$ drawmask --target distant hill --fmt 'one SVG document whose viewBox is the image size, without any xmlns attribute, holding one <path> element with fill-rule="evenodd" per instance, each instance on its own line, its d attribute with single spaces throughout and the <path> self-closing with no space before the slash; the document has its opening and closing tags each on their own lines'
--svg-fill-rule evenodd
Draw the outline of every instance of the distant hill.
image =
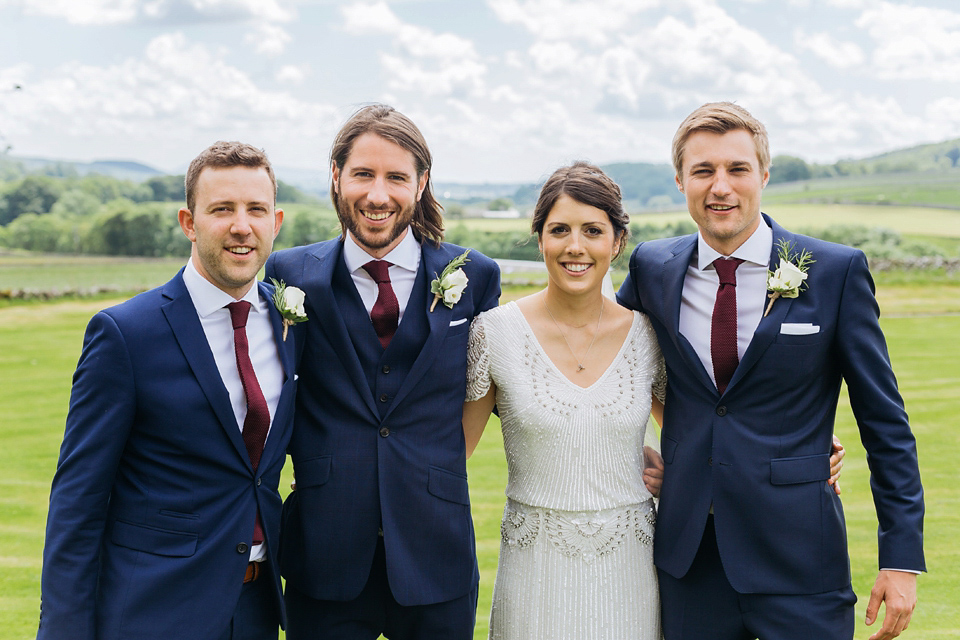
<svg viewBox="0 0 960 640">
<path fill-rule="evenodd" d="M 14 156 L 3 156 L 1 162 L 5 165 L 20 165 L 25 173 L 41 173 L 57 177 L 80 176 L 95 173 L 112 177 L 122 180 L 130 180 L 134 182 L 142 182 L 153 177 L 165 175 L 166 173 L 155 168 L 135 161 L 115 160 L 99 160 L 91 162 L 76 162 L 43 158 L 22 157 Z"/>
</svg>

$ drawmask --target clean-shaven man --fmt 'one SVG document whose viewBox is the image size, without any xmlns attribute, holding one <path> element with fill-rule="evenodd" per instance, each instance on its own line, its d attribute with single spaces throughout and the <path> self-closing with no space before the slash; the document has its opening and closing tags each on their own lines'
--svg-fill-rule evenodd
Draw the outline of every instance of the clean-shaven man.
<svg viewBox="0 0 960 640">
<path fill-rule="evenodd" d="M 194 159 L 186 175 L 187 206 L 179 211 L 180 226 L 192 243 L 190 262 L 169 283 L 95 315 L 87 327 L 82 354 L 74 378 L 63 444 L 51 492 L 42 570 L 42 609 L 38 640 L 171 640 L 276 640 L 283 613 L 277 554 L 281 505 L 277 486 L 292 428 L 295 390 L 295 337 L 282 338 L 282 319 L 272 301 L 273 287 L 256 281 L 282 223 L 283 212 L 275 208 L 276 180 L 265 153 L 246 144 L 217 142 Z"/>
<path fill-rule="evenodd" d="M 923 498 L 916 448 L 878 321 L 879 311 L 865 257 L 861 251 L 788 232 L 760 211 L 761 193 L 769 177 L 770 155 L 765 127 L 744 109 L 731 103 L 709 103 L 695 110 L 681 125 L 672 143 L 676 181 L 699 232 L 694 235 L 641 243 L 630 259 L 630 274 L 617 295 L 623 305 L 646 312 L 654 327 L 669 371 L 662 446 L 665 468 L 655 540 L 655 562 L 658 566 L 666 640 L 851 639 L 854 632 L 854 601 L 841 500 L 825 482 L 829 475 L 829 453 L 841 382 L 845 382 L 868 460 L 879 525 L 879 574 L 867 608 L 867 624 L 873 623 L 883 601 L 886 615 L 873 640 L 894 638 L 907 626 L 916 602 L 916 574 L 925 569 L 922 545 Z M 805 286 L 774 299 L 768 298 L 768 271 L 779 268 L 783 251 L 796 267 L 807 253 Z"/>
</svg>

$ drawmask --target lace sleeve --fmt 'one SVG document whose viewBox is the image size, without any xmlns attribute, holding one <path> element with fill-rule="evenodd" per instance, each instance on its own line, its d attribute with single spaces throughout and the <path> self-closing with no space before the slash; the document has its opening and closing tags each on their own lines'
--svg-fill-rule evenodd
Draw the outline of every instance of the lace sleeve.
<svg viewBox="0 0 960 640">
<path fill-rule="evenodd" d="M 652 383 L 652 393 L 661 403 L 665 402 L 667 383 L 667 375 L 664 358 L 658 353 L 654 375 Z"/>
<path fill-rule="evenodd" d="M 652 356 L 654 369 L 652 380 L 652 393 L 661 403 L 665 402 L 667 383 L 667 374 L 664 359 L 658 344 L 656 334 L 648 318 L 643 316 L 645 330 L 653 350 Z"/>
<path fill-rule="evenodd" d="M 484 396 L 490 388 L 491 384 L 490 369 L 490 355 L 486 335 L 484 317 L 484 313 L 473 320 L 470 329 L 467 352 L 467 380 L 465 401 L 469 402 L 478 400 Z"/>
</svg>

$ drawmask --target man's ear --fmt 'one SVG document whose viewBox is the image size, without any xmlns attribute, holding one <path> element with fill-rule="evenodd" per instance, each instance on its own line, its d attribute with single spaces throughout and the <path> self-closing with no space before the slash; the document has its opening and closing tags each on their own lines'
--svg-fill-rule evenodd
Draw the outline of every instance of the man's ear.
<svg viewBox="0 0 960 640">
<path fill-rule="evenodd" d="M 678 173 L 675 176 L 675 182 L 677 186 L 679 192 L 683 193 L 683 185 L 680 177 Z"/>
<path fill-rule="evenodd" d="M 762 183 L 762 188 L 766 188 L 765 187 L 768 183 L 770 177 L 770 173 L 768 168 L 764 173 Z"/>
<path fill-rule="evenodd" d="M 334 192 L 339 196 L 339 184 L 340 172 L 335 161 L 330 164 L 331 166 L 332 184 Z"/>
<path fill-rule="evenodd" d="M 196 242 L 196 235 L 194 221 L 194 217 L 191 211 L 185 208 L 181 208 L 178 212 L 178 220 L 181 228 L 185 236 L 192 242 Z"/>
<path fill-rule="evenodd" d="M 418 203 L 426 186 L 428 179 L 429 174 L 429 170 L 423 172 L 419 179 L 418 185 L 418 189 L 416 199 Z"/>
<path fill-rule="evenodd" d="M 275 209 L 275 221 L 274 238 L 276 238 L 280 231 L 282 225 L 284 214 L 283 209 Z"/>
</svg>

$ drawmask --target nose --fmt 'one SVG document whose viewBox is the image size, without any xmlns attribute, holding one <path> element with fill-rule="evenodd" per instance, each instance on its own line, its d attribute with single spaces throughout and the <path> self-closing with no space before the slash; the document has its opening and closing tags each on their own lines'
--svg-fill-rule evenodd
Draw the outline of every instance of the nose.
<svg viewBox="0 0 960 640">
<path fill-rule="evenodd" d="M 711 190 L 714 195 L 719 196 L 724 196 L 730 193 L 731 191 L 729 176 L 726 170 L 721 169 L 716 172 L 713 184 Z"/>
<path fill-rule="evenodd" d="M 389 197 L 386 183 L 381 177 L 372 182 L 367 198 L 373 206 L 382 206 L 389 203 Z"/>
<path fill-rule="evenodd" d="M 252 227 L 250 221 L 250 215 L 245 207 L 239 207 L 235 215 L 234 215 L 230 230 L 234 235 L 243 236 L 249 235 L 252 231 Z"/>
<path fill-rule="evenodd" d="M 568 253 L 575 254 L 579 254 L 583 252 L 582 243 L 582 239 L 579 233 L 571 233 L 569 236 L 569 242 L 566 248 Z"/>
</svg>

